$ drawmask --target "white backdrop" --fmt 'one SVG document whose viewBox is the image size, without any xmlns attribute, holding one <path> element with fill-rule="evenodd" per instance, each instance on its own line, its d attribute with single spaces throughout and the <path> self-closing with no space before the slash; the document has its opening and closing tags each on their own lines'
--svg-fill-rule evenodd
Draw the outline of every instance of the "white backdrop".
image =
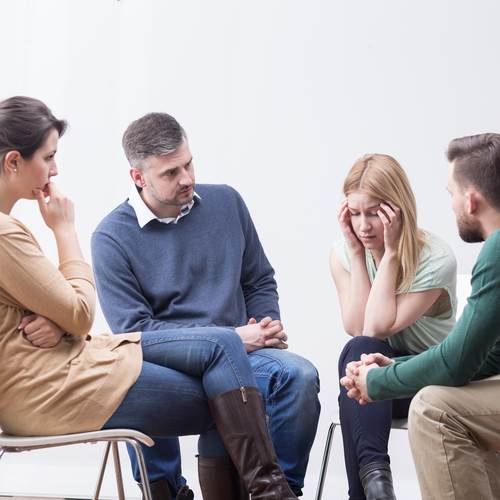
<svg viewBox="0 0 500 500">
<path fill-rule="evenodd" d="M 0 0 L 1 97 L 28 95 L 43 99 L 58 117 L 69 119 L 71 129 L 61 142 L 58 157 L 60 174 L 57 182 L 75 201 L 83 248 L 89 258 L 89 236 L 101 217 L 126 197 L 130 184 L 120 142 L 124 128 L 133 119 L 149 111 L 166 111 L 176 116 L 188 132 L 199 182 L 232 184 L 243 194 L 277 274 L 283 318 L 290 338 L 290 348 L 314 361 L 321 373 L 323 413 L 308 475 L 304 498 L 312 498 L 326 429 L 337 394 L 336 359 L 347 337 L 342 331 L 334 288 L 327 269 L 330 243 L 339 235 L 335 219 L 343 177 L 354 160 L 366 152 L 392 153 L 407 170 L 417 196 L 421 226 L 444 236 L 456 249 L 460 272 L 469 272 L 479 248 L 459 242 L 445 189 L 447 171 L 444 152 L 451 137 L 500 129 L 500 74 L 498 60 L 500 4 L 494 0 L 450 0 L 413 2 L 402 0 L 344 2 L 332 0 L 231 0 Z M 96 453 L 77 451 L 58 465 L 59 452 L 3 458 L 0 468 L 0 492 L 87 494 L 93 482 L 86 467 L 93 467 Z M 419 498 L 405 433 L 391 440 L 397 488 L 405 492 L 404 498 Z M 49 255 L 55 259 L 55 248 L 32 203 L 19 203 L 13 214 L 31 226 Z M 345 496 L 340 443 L 337 439 L 325 497 Z M 185 466 L 190 482 L 195 484 L 193 439 L 186 439 Z M 97 316 L 96 332 L 107 329 L 102 316 Z"/>
</svg>

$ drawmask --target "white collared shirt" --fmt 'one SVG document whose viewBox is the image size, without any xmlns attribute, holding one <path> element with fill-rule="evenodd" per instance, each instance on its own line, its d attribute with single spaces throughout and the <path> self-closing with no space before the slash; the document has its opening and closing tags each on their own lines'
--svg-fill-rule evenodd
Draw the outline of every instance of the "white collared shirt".
<svg viewBox="0 0 500 500">
<path fill-rule="evenodd" d="M 138 222 L 141 229 L 152 220 L 157 220 L 162 223 L 167 224 L 173 223 L 176 224 L 179 220 L 190 212 L 194 204 L 194 197 L 200 198 L 200 196 L 195 192 L 192 200 L 181 207 L 179 215 L 176 217 L 158 218 L 145 203 L 136 187 L 134 185 L 129 195 L 128 202 L 135 211 Z"/>
</svg>

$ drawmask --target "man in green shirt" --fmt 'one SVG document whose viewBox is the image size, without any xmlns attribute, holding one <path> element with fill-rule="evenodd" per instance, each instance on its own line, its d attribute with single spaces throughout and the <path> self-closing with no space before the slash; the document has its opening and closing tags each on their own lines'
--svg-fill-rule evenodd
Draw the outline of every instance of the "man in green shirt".
<svg viewBox="0 0 500 500">
<path fill-rule="evenodd" d="M 500 450 L 500 157 L 500 134 L 481 134 L 452 140 L 448 149 L 448 158 L 451 164 L 448 184 L 460 236 L 466 242 L 485 242 L 472 271 L 472 290 L 463 313 L 453 330 L 443 342 L 418 355 L 392 359 L 376 354 L 363 355 L 362 359 L 347 366 L 346 376 L 341 379 L 341 384 L 348 389 L 348 395 L 363 405 L 378 400 L 410 397 L 416 394 L 410 407 L 409 422 L 410 442 L 423 498 L 439 500 L 477 499 L 486 500 L 500 498 L 500 460 L 495 452 Z"/>
</svg>

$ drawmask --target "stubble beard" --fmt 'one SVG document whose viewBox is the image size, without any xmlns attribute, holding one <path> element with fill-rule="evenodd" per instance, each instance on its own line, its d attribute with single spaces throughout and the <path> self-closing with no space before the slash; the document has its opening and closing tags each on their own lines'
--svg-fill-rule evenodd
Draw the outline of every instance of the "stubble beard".
<svg viewBox="0 0 500 500">
<path fill-rule="evenodd" d="M 478 225 L 467 219 L 464 215 L 457 216 L 457 225 L 460 238 L 465 242 L 470 243 L 476 243 L 483 242 L 484 240 L 481 229 Z"/>
</svg>

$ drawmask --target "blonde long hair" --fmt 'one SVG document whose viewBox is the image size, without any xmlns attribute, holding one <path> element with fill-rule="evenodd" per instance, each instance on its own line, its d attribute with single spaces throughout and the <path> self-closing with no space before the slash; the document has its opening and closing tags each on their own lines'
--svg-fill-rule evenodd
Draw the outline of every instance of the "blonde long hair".
<svg viewBox="0 0 500 500">
<path fill-rule="evenodd" d="M 425 243 L 425 233 L 417 227 L 417 218 L 416 201 L 407 176 L 401 166 L 393 157 L 383 154 L 368 154 L 357 160 L 349 172 L 344 182 L 343 191 L 346 196 L 355 191 L 363 191 L 374 197 L 385 201 L 400 208 L 402 221 L 402 231 L 398 247 L 398 258 L 400 266 L 396 283 L 396 293 L 406 293 L 414 280 L 418 266 L 422 249 Z"/>
</svg>

